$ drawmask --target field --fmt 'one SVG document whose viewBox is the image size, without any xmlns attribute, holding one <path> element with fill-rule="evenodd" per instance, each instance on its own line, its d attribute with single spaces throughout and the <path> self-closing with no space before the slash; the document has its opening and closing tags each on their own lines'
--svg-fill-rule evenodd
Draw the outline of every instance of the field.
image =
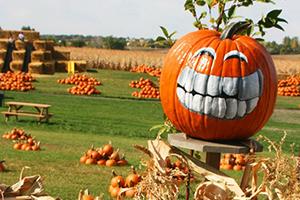
<svg viewBox="0 0 300 200">
<path fill-rule="evenodd" d="M 47 192 L 53 196 L 58 196 L 64 199 L 76 199 L 79 189 L 88 188 L 95 194 L 104 193 L 106 199 L 110 199 L 107 192 L 112 168 L 93 166 L 79 165 L 79 158 L 91 145 L 100 146 L 110 141 L 124 153 L 130 164 L 139 168 L 141 159 L 145 158 L 144 154 L 140 153 L 131 146 L 135 144 L 146 145 L 147 139 L 152 139 L 156 137 L 156 132 L 149 132 L 150 127 L 162 123 L 163 117 L 160 102 L 156 100 L 138 100 L 130 95 L 134 90 L 127 85 L 132 80 L 138 80 L 141 76 L 157 80 L 147 75 L 121 71 L 103 70 L 97 72 L 88 74 L 103 82 L 102 86 L 97 87 L 103 94 L 89 97 L 83 96 L 73 96 L 67 93 L 68 85 L 61 85 L 56 82 L 57 79 L 64 78 L 68 75 L 58 73 L 52 76 L 40 75 L 34 85 L 37 89 L 26 93 L 18 92 L 5 92 L 6 101 L 25 101 L 52 104 L 50 111 L 55 114 L 48 124 L 38 124 L 31 118 L 22 118 L 17 122 L 12 118 L 7 125 L 2 117 L 0 121 L 0 134 L 9 131 L 14 127 L 22 128 L 42 141 L 42 152 L 25 152 L 13 150 L 11 141 L 0 139 L 0 158 L 6 160 L 9 171 L 4 173 L 0 173 L 0 181 L 10 185 L 17 181 L 20 170 L 24 165 L 32 168 L 25 173 L 28 175 L 39 174 L 43 177 Z M 269 122 L 259 134 L 265 135 L 273 140 L 280 140 L 284 130 L 288 132 L 287 142 L 284 147 L 284 152 L 289 154 L 289 145 L 296 142 L 296 151 L 300 150 L 300 120 L 300 112 L 299 108 L 300 98 L 294 97 L 278 97 L 275 111 Z M 125 175 L 129 172 L 130 166 L 123 167 L 112 167 L 117 173 Z M 242 172 L 228 172 L 239 181 Z M 5 111 L 6 107 L 0 107 L 0 111 Z M 269 154 L 266 147 L 264 154 Z"/>
<path fill-rule="evenodd" d="M 58 49 L 71 51 L 71 59 L 77 60 L 88 60 L 88 68 L 107 69 L 115 69 L 128 70 L 132 67 L 144 64 L 151 66 L 160 67 L 162 66 L 164 57 L 167 51 L 165 50 L 141 51 L 115 50 L 88 48 L 64 47 L 55 47 Z M 273 58 L 276 68 L 278 75 L 283 75 L 290 74 L 288 75 L 296 74 L 300 73 L 300 55 L 274 55 Z"/>
</svg>

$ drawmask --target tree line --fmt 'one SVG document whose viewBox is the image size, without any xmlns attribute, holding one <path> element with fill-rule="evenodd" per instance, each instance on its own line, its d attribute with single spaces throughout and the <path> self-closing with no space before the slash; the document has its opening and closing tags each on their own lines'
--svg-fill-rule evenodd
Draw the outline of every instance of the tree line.
<svg viewBox="0 0 300 200">
<path fill-rule="evenodd" d="M 112 49 L 147 49 L 164 48 L 168 48 L 168 45 L 160 42 L 154 39 L 140 38 L 141 39 L 132 38 L 128 38 L 108 36 L 107 37 L 99 36 L 70 35 L 42 35 L 42 39 L 50 39 L 55 41 L 57 45 L 64 46 L 87 47 L 101 48 Z M 300 42 L 298 37 L 293 37 L 285 36 L 280 44 L 274 41 L 270 42 L 261 42 L 267 49 L 271 54 L 300 54 Z"/>
</svg>

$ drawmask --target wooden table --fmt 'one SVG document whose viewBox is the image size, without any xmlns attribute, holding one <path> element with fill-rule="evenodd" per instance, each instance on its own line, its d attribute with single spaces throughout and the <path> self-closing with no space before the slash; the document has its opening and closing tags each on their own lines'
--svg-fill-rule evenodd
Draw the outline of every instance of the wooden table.
<svg viewBox="0 0 300 200">
<path fill-rule="evenodd" d="M 169 144 L 173 146 L 190 150 L 190 155 L 193 156 L 194 151 L 206 152 L 206 164 L 214 168 L 219 170 L 221 155 L 221 153 L 243 154 L 247 154 L 251 151 L 258 152 L 263 152 L 263 146 L 258 142 L 252 139 L 247 139 L 243 141 L 215 142 L 208 141 L 197 139 L 192 138 L 187 136 L 183 133 L 177 133 L 175 134 L 168 134 L 168 140 Z M 242 178 L 241 184 L 241 188 L 244 188 L 246 183 L 248 183 L 249 175 L 251 169 L 246 168 Z M 189 182 L 188 180 L 186 195 L 186 199 L 189 199 Z"/>
<path fill-rule="evenodd" d="M 52 106 L 47 104 L 42 104 L 23 102 L 7 102 L 5 103 L 8 107 L 8 111 L 5 111 L 1 113 L 4 114 L 6 122 L 8 121 L 10 116 L 15 116 L 16 118 L 16 120 L 18 120 L 18 116 L 22 116 L 33 117 L 37 118 L 39 123 L 43 120 L 44 120 L 47 122 L 49 122 L 49 118 L 53 115 L 49 113 L 49 108 Z M 35 108 L 31 111 L 25 111 L 21 109 L 25 107 L 30 107 Z"/>
</svg>

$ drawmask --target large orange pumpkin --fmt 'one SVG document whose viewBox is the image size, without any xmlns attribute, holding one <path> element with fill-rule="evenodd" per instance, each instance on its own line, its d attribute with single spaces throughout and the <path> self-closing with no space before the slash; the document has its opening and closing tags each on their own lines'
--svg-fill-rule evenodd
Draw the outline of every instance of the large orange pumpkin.
<svg viewBox="0 0 300 200">
<path fill-rule="evenodd" d="M 187 34 L 177 41 L 167 54 L 162 71 L 160 83 L 160 90 L 162 106 L 165 113 L 177 129 L 192 137 L 210 140 L 230 140 L 247 138 L 253 135 L 261 129 L 268 120 L 273 111 L 276 99 L 277 87 L 277 79 L 273 61 L 266 49 L 253 38 L 235 34 L 250 24 L 242 22 L 238 22 L 231 25 L 222 33 L 212 30 L 201 30 Z"/>
</svg>

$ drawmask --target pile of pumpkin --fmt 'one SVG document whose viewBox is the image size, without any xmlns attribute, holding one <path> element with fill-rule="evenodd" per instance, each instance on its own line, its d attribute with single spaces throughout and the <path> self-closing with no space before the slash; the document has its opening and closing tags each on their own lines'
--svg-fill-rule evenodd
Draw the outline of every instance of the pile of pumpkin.
<svg viewBox="0 0 300 200">
<path fill-rule="evenodd" d="M 114 151 L 114 147 L 110 144 L 106 144 L 102 147 L 98 148 L 94 148 L 93 146 L 85 152 L 83 156 L 80 159 L 80 163 L 89 165 L 96 164 L 100 166 L 106 166 L 110 167 L 115 166 L 122 166 L 127 165 L 128 162 L 127 161 L 124 156 L 125 155 L 121 156 L 119 154 L 119 149 L 115 150 Z"/>
<path fill-rule="evenodd" d="M 165 168 L 167 175 L 171 174 L 169 173 L 175 170 L 178 170 L 178 173 L 174 175 L 173 176 L 172 178 L 179 184 L 181 184 L 184 180 L 188 174 L 189 172 L 189 168 L 185 165 L 179 160 L 178 159 L 173 162 L 168 158 L 166 158 L 166 170 Z M 193 180 L 194 178 L 193 174 L 190 174 L 190 180 Z"/>
<path fill-rule="evenodd" d="M 144 64 L 134 67 L 132 67 L 130 71 L 133 72 L 142 73 L 146 73 L 152 76 L 156 77 L 160 77 L 161 73 L 161 68 L 157 68 L 148 66 Z"/>
<path fill-rule="evenodd" d="M 2 136 L 2 138 L 6 139 L 17 140 L 26 140 L 30 138 L 31 138 L 33 137 L 29 134 L 25 133 L 26 132 L 22 129 L 14 128 L 9 132 L 5 133 Z"/>
<path fill-rule="evenodd" d="M 247 164 L 247 159 L 245 155 L 243 154 L 224 154 L 223 157 L 220 162 L 220 169 L 229 170 L 233 170 L 237 171 L 244 170 L 245 168 L 246 162 Z"/>
<path fill-rule="evenodd" d="M 144 79 L 142 76 L 140 79 L 135 81 L 131 81 L 129 84 L 130 87 L 135 88 L 139 88 L 142 90 L 138 91 L 134 91 L 132 94 L 132 96 L 140 98 L 155 98 L 159 99 L 160 98 L 159 93 L 159 88 L 149 79 Z"/>
<path fill-rule="evenodd" d="M 5 90 L 24 91 L 33 90 L 34 88 L 32 84 L 32 83 L 34 80 L 34 79 L 30 73 L 18 72 L 14 73 L 9 71 L 0 75 L 0 90 Z"/>
<path fill-rule="evenodd" d="M 285 79 L 279 81 L 278 84 L 278 95 L 285 96 L 300 96 L 300 76 L 290 76 Z"/>
<path fill-rule="evenodd" d="M 5 139 L 15 140 L 14 141 L 14 143 L 13 148 L 17 150 L 32 151 L 36 151 L 40 150 L 40 142 L 33 138 L 30 134 L 26 134 L 24 130 L 22 129 L 14 128 L 8 133 L 6 133 L 1 136 Z"/>
<path fill-rule="evenodd" d="M 71 84 L 76 85 L 66 91 L 74 95 L 87 95 L 98 94 L 102 93 L 100 91 L 96 89 L 96 86 L 101 85 L 101 82 L 96 79 L 92 77 L 90 77 L 84 74 L 83 75 L 79 74 L 75 74 L 65 79 L 63 79 L 57 80 L 58 83 L 63 84 Z"/>
<path fill-rule="evenodd" d="M 131 167 L 132 171 L 125 179 L 122 176 L 118 175 L 113 171 L 113 177 L 111 180 L 109 188 L 109 192 L 111 196 L 111 197 L 116 198 L 121 196 L 121 197 L 125 196 L 127 198 L 133 198 L 135 195 L 137 191 L 136 188 L 134 188 L 141 180 L 141 176 L 137 174 L 133 166 Z"/>
</svg>

